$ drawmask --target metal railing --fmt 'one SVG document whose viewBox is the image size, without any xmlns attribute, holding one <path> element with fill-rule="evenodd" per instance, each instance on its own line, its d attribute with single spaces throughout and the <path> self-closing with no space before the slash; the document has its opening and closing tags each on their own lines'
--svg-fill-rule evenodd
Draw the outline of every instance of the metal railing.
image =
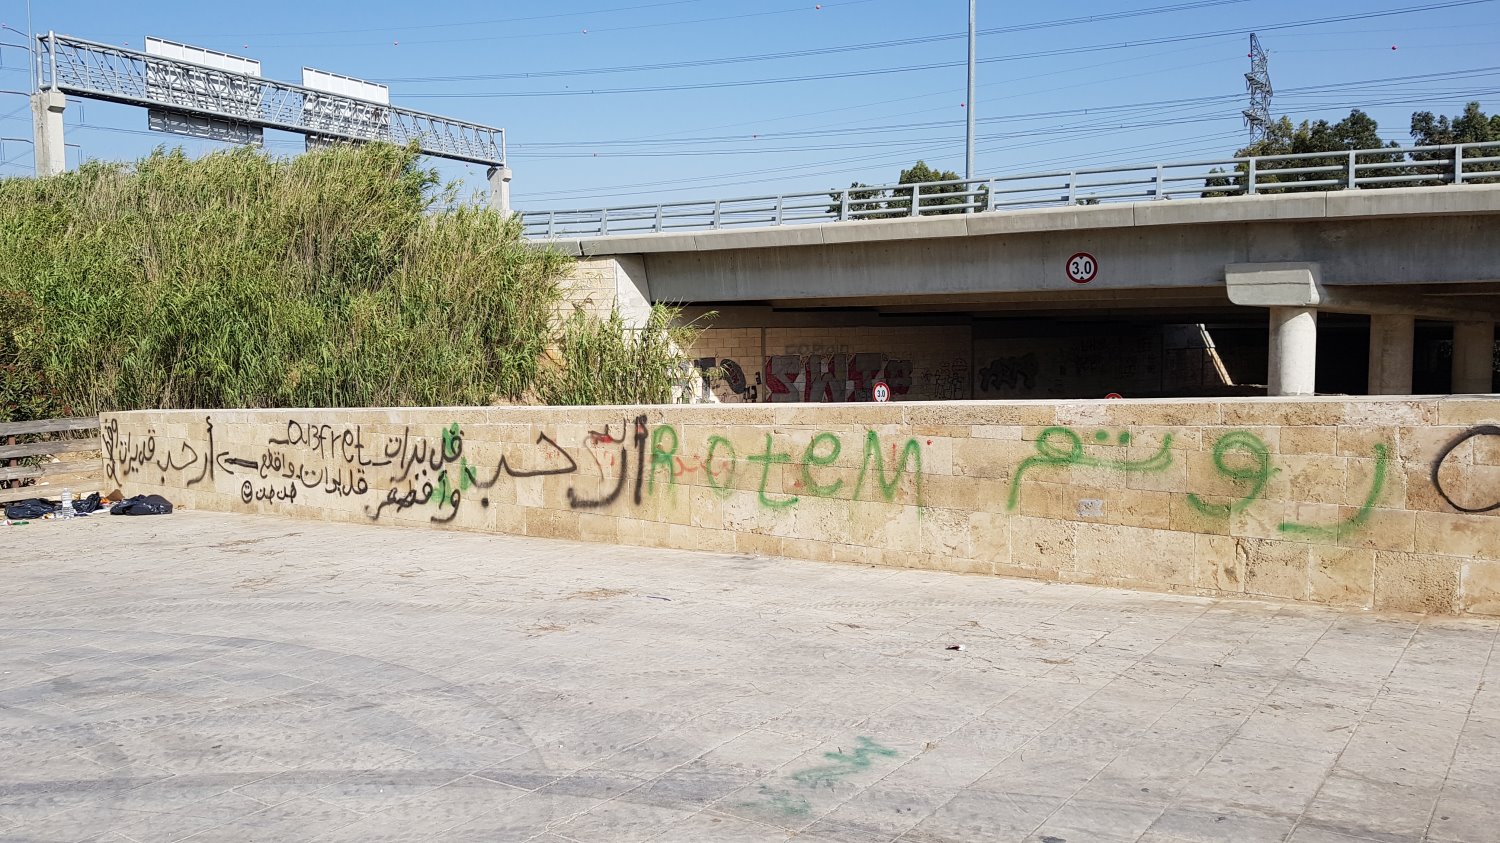
<svg viewBox="0 0 1500 843">
<path fill-rule="evenodd" d="M 524 235 L 533 239 L 764 227 L 854 220 L 928 216 L 1032 208 L 1220 196 L 1247 196 L 1300 191 L 1424 185 L 1453 185 L 1500 181 L 1500 141 L 1438 146 L 1420 146 L 1144 164 L 901 185 L 857 187 L 807 193 L 560 211 L 523 212 Z"/>
</svg>

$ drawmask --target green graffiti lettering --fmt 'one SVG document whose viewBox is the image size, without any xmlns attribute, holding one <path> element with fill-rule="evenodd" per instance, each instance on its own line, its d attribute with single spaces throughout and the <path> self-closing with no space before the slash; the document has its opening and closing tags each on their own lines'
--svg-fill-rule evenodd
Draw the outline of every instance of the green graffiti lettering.
<svg viewBox="0 0 1500 843">
<path fill-rule="evenodd" d="M 786 453 L 777 453 L 773 452 L 772 434 L 767 433 L 765 439 L 765 452 L 761 455 L 748 456 L 746 461 L 762 463 L 762 473 L 758 491 L 759 500 L 762 505 L 777 509 L 782 509 L 795 505 L 799 499 L 794 496 L 773 500 L 767 496 L 766 491 L 772 465 L 790 462 L 790 455 Z"/>
<path fill-rule="evenodd" d="M 1361 506 L 1354 514 L 1334 525 L 1322 526 L 1288 522 L 1283 522 L 1279 527 L 1280 531 L 1288 534 L 1329 541 L 1340 541 L 1367 522 L 1383 490 L 1389 467 L 1389 452 L 1386 444 L 1378 443 L 1374 445 L 1375 466 L 1370 490 Z"/>
<path fill-rule="evenodd" d="M 1118 460 L 1095 457 L 1085 453 L 1082 436 L 1070 429 L 1065 427 L 1051 427 L 1042 431 L 1035 444 L 1037 454 L 1022 461 L 1012 478 L 1007 510 L 1013 511 L 1018 507 L 1022 480 L 1026 472 L 1036 467 L 1065 467 L 1070 466 L 1097 467 L 1127 472 L 1161 472 L 1171 465 L 1170 447 L 1173 440 L 1170 434 L 1163 435 L 1160 449 L 1148 458 L 1140 460 Z M 1121 447 L 1131 442 L 1130 433 L 1122 431 L 1117 440 Z M 1100 431 L 1094 435 L 1097 442 L 1107 442 L 1109 437 L 1106 431 Z"/>
<path fill-rule="evenodd" d="M 658 425 L 653 429 L 651 439 L 651 463 L 648 482 L 648 492 L 655 493 L 655 479 L 659 468 L 666 468 L 668 485 L 676 485 L 676 479 L 673 464 L 679 445 L 679 438 L 674 428 L 669 425 Z M 663 449 L 661 442 L 670 436 L 670 449 Z"/>
<path fill-rule="evenodd" d="M 808 493 L 818 497 L 833 497 L 843 487 L 843 480 L 839 479 L 830 484 L 824 485 L 817 483 L 812 474 L 812 468 L 831 466 L 837 459 L 841 450 L 841 443 L 838 437 L 831 433 L 823 432 L 813 437 L 803 455 L 802 464 L 803 481 Z M 830 446 L 826 453 L 820 455 L 817 451 L 821 443 Z"/>
<path fill-rule="evenodd" d="M 916 439 L 908 439 L 896 461 L 891 478 L 887 480 L 885 473 L 880 441 L 877 433 L 869 429 L 866 436 L 863 456 L 853 496 L 853 500 L 859 500 L 868 470 L 873 459 L 877 484 L 886 502 L 893 501 L 903 473 L 907 471 L 908 463 L 914 462 L 914 488 L 916 506 L 922 506 L 922 459 L 920 445 Z"/>
<path fill-rule="evenodd" d="M 1214 518 L 1225 518 L 1244 509 L 1260 496 L 1269 480 L 1278 471 L 1272 465 L 1269 449 L 1258 437 L 1247 431 L 1233 431 L 1219 438 L 1214 445 L 1212 456 L 1215 469 L 1221 476 L 1234 481 L 1249 484 L 1241 498 L 1229 504 L 1214 504 L 1205 501 L 1192 492 L 1187 495 L 1187 502 L 1200 513 Z M 1251 465 L 1231 465 L 1227 458 L 1232 452 L 1247 455 L 1251 458 Z"/>
<path fill-rule="evenodd" d="M 462 447 L 462 434 L 458 422 L 453 422 L 450 426 L 442 431 L 443 447 L 443 456 L 445 461 L 451 461 L 459 457 Z"/>
<path fill-rule="evenodd" d="M 897 751 L 882 746 L 867 737 L 861 736 L 852 754 L 845 754 L 840 751 L 824 753 L 824 758 L 832 763 L 799 771 L 791 776 L 793 780 L 809 788 L 831 787 L 840 780 L 861 771 L 868 769 L 872 764 L 871 755 L 890 757 L 897 755 Z"/>
<path fill-rule="evenodd" d="M 436 499 L 439 511 L 451 501 L 452 495 L 451 481 L 447 470 L 443 469 L 439 474 L 437 478 L 437 484 L 428 500 Z"/>
<path fill-rule="evenodd" d="M 810 815 L 812 807 L 806 799 L 792 794 L 786 791 L 772 788 L 764 784 L 759 786 L 758 790 L 766 799 L 770 808 L 781 814 L 794 817 L 804 817 Z M 752 802 L 741 803 L 741 807 L 759 807 L 756 803 Z"/>
<path fill-rule="evenodd" d="M 724 436 L 714 435 L 709 437 L 707 444 L 707 454 L 704 460 L 704 466 L 707 483 L 719 497 L 724 498 L 731 493 L 734 476 L 737 469 L 737 456 L 734 446 Z M 728 463 L 727 476 L 721 484 L 713 469 L 713 465 L 716 452 L 721 447 L 726 448 L 728 452 Z"/>
</svg>

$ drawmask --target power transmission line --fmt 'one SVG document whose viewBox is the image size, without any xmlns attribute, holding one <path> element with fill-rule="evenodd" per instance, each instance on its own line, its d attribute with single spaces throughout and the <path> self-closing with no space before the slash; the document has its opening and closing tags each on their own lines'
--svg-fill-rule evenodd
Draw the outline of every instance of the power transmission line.
<svg viewBox="0 0 1500 843">
<path fill-rule="evenodd" d="M 381 78 L 382 82 L 402 84 L 465 81 L 497 81 L 517 79 L 548 78 L 682 69 L 821 56 L 851 52 L 918 45 L 965 38 L 967 33 L 946 33 L 857 44 L 731 57 L 609 67 L 485 74 Z M 1015 33 L 1097 22 L 1101 22 L 1242 3 L 1250 0 L 1201 0 L 1196 2 L 1131 10 L 1101 15 L 1078 17 L 978 30 L 980 36 Z"/>
<path fill-rule="evenodd" d="M 666 85 L 572 90 L 444 93 L 420 95 L 425 98 L 456 99 L 519 98 L 665 92 L 730 88 L 853 78 L 959 67 L 965 63 L 949 61 L 907 66 L 873 68 L 838 72 L 716 82 L 683 83 Z M 1041 50 L 979 60 L 983 64 L 1144 47 L 1243 35 L 1244 29 L 1228 29 L 1122 42 Z M 1384 17 L 1497 2 L 1497 0 L 1451 0 L 1447 2 L 1378 11 L 1287 22 L 1258 27 L 1262 32 Z"/>
</svg>

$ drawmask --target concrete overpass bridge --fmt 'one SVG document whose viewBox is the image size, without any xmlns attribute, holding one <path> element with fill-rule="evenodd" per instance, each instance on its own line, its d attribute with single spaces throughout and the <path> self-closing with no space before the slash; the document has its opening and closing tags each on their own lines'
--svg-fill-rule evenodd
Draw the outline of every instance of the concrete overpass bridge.
<svg viewBox="0 0 1500 843">
<path fill-rule="evenodd" d="M 1089 346 L 1109 347 L 1123 330 L 1141 344 L 1153 324 L 1164 349 L 1173 326 L 1215 325 L 1200 336 L 1200 370 L 1213 369 L 1218 381 L 1197 384 L 1210 392 L 1261 381 L 1271 394 L 1308 394 L 1319 391 L 1407 394 L 1417 391 L 1488 392 L 1494 390 L 1494 324 L 1500 313 L 1500 172 L 1462 170 L 1500 161 L 1450 149 L 1451 158 L 1413 171 L 1408 153 L 1398 184 L 1434 181 L 1433 167 L 1458 176 L 1430 186 L 1388 187 L 1390 175 L 1361 176 L 1369 165 L 1351 153 L 1345 166 L 1355 189 L 1288 192 L 1289 182 L 1262 182 L 1256 191 L 1245 174 L 1220 197 L 1184 198 L 1157 169 L 1147 200 L 1130 191 L 1069 188 L 1070 203 L 1045 207 L 1001 206 L 1002 182 L 956 183 L 966 191 L 934 195 L 947 206 L 914 199 L 918 213 L 891 218 L 891 207 L 911 194 L 885 200 L 877 219 L 850 216 L 848 195 L 820 198 L 825 217 L 835 203 L 846 219 L 752 226 L 718 211 L 718 227 L 681 231 L 661 207 L 646 216 L 650 230 L 616 233 L 621 221 L 601 211 L 595 231 L 550 240 L 598 272 L 613 273 L 617 301 L 681 303 L 721 312 L 719 331 L 796 333 L 800 342 L 730 343 L 738 354 L 759 362 L 757 400 L 829 400 L 863 396 L 873 362 L 856 367 L 860 341 L 879 343 L 879 330 L 903 327 L 933 339 L 950 371 L 960 357 L 969 361 L 968 389 L 915 397 L 988 397 L 986 385 L 1024 387 L 1043 378 L 1045 363 L 1027 364 L 1025 348 L 1058 347 L 1059 333 L 1073 336 L 1075 395 L 1037 394 L 1040 398 L 1090 395 Z M 1095 359 L 1101 389 L 1120 382 L 1135 395 L 1193 392 L 1192 383 L 1172 385 L 1165 356 L 1158 359 L 1158 389 L 1142 389 L 1129 371 L 1109 377 L 1109 353 Z M 970 334 L 967 354 L 947 340 L 966 326 Z M 538 216 L 527 215 L 528 228 L 537 239 Z M 841 333 L 857 339 L 819 343 Z M 1432 375 L 1442 362 L 1448 383 Z"/>
</svg>

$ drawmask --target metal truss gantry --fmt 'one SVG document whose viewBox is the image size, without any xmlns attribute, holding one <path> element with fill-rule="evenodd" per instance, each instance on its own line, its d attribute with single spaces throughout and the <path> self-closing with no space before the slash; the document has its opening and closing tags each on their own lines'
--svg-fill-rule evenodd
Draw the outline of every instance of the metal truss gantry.
<svg viewBox="0 0 1500 843">
<path fill-rule="evenodd" d="M 334 141 L 381 141 L 403 146 L 413 142 L 424 155 L 489 166 L 497 204 L 508 209 L 509 170 L 507 166 L 504 130 L 176 59 L 50 33 L 37 36 L 40 80 L 33 107 L 38 122 L 37 175 L 49 175 L 61 170 L 61 155 L 50 155 L 51 145 L 61 149 L 61 115 L 66 95 L 140 106 L 172 116 L 201 118 L 254 130 L 269 128 L 302 134 L 316 143 Z M 55 144 L 42 141 L 44 121 L 56 128 Z M 55 112 L 55 120 L 47 120 L 48 112 Z"/>
</svg>

